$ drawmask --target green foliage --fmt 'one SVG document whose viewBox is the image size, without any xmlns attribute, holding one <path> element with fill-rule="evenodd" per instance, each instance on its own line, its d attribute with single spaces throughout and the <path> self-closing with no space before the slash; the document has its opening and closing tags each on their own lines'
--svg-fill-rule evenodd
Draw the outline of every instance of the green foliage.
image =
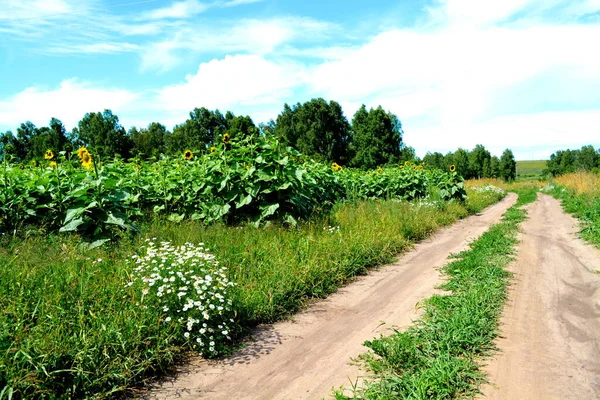
<svg viewBox="0 0 600 400">
<path fill-rule="evenodd" d="M 503 153 L 500 159 L 499 168 L 499 177 L 503 179 L 508 182 L 516 180 L 516 162 L 513 154 L 510 149 L 506 149 Z"/>
<path fill-rule="evenodd" d="M 302 104 L 298 103 L 291 107 L 285 103 L 283 112 L 277 117 L 275 134 L 288 144 L 307 156 L 316 158 L 323 161 L 336 162 L 341 165 L 347 164 L 350 159 L 349 146 L 352 140 L 350 126 L 339 103 L 333 101 L 327 102 L 321 98 L 317 98 Z"/>
<path fill-rule="evenodd" d="M 467 208 L 478 211 L 502 197 L 496 193 L 470 192 L 465 203 L 416 204 L 405 202 L 376 200 L 340 204 L 326 217 L 305 222 L 293 229 L 272 225 L 257 230 L 248 226 L 230 227 L 220 224 L 205 226 L 202 222 L 188 220 L 180 223 L 159 219 L 143 223 L 141 236 L 123 237 L 118 245 L 86 250 L 81 248 L 76 237 L 63 235 L 31 236 L 25 239 L 1 237 L 0 256 L 0 370 L 0 387 L 13 392 L 14 398 L 113 398 L 125 394 L 136 394 L 128 388 L 144 384 L 152 377 L 163 372 L 191 347 L 179 328 L 164 323 L 165 311 L 160 307 L 144 307 L 147 301 L 136 285 L 128 286 L 137 265 L 127 261 L 147 245 L 146 238 L 154 238 L 180 246 L 186 243 L 204 243 L 227 270 L 227 279 L 236 283 L 229 293 L 236 313 L 235 324 L 247 328 L 259 323 L 275 321 L 300 308 L 309 298 L 325 296 L 370 267 L 391 261 L 414 240 L 423 239 L 436 229 L 468 214 Z"/>
<path fill-rule="evenodd" d="M 351 146 L 352 159 L 351 160 L 351 165 L 357 167 L 371 169 L 382 165 L 395 163 L 399 161 L 402 144 L 402 136 L 403 132 L 400 122 L 396 116 L 389 112 L 385 112 L 381 106 L 376 109 L 366 110 L 364 103 L 355 114 L 352 121 L 352 126 L 353 136 Z"/>
<path fill-rule="evenodd" d="M 566 212 L 571 213 L 576 217 L 581 220 L 581 233 L 583 238 L 600 247 L 600 196 L 598 192 L 577 192 L 559 185 L 551 187 L 551 194 L 562 201 L 562 204 Z"/>
<path fill-rule="evenodd" d="M 132 149 L 132 145 L 130 137 L 126 135 L 126 131 L 119 123 L 118 117 L 109 110 L 104 110 L 102 113 L 98 112 L 87 113 L 78 125 L 78 135 L 83 144 L 91 148 L 97 156 L 103 159 L 111 159 L 118 155 L 124 158 L 128 158 Z"/>
<path fill-rule="evenodd" d="M 534 179 L 538 179 L 542 177 L 547 166 L 547 160 L 528 160 L 526 161 L 517 161 L 516 169 L 516 173 L 517 179 L 525 179 L 529 178 Z"/>
<path fill-rule="evenodd" d="M 597 171 L 600 166 L 600 153 L 595 150 L 593 146 L 590 145 L 584 146 L 579 150 L 560 150 L 551 155 L 550 159 L 547 163 L 547 172 L 553 176 L 557 176 L 578 171 Z"/>
<path fill-rule="evenodd" d="M 166 152 L 165 142 L 169 133 L 164 125 L 154 122 L 149 124 L 147 128 L 143 129 L 131 128 L 128 133 L 133 143 L 132 155 L 139 157 L 145 160 L 153 159 L 157 159 Z"/>
<path fill-rule="evenodd" d="M 535 189 L 525 189 L 520 194 L 518 204 L 507 211 L 502 222 L 494 226 L 471 245 L 471 249 L 459 254 L 457 259 L 442 269 L 448 280 L 440 288 L 452 294 L 435 295 L 424 302 L 425 315 L 405 332 L 398 331 L 389 337 L 384 336 L 364 343 L 374 352 L 362 356 L 374 376 L 364 387 L 355 389 L 354 398 L 369 399 L 454 399 L 476 395 L 478 385 L 485 380 L 477 363 L 483 356 L 487 356 L 495 349 L 494 342 L 498 335 L 499 318 L 506 298 L 510 274 L 504 269 L 511 259 L 509 255 L 513 253 L 518 231 L 518 223 L 525 219 L 526 211 L 516 207 L 535 200 Z M 342 394 L 337 392 L 336 399 L 347 398 Z"/>
</svg>

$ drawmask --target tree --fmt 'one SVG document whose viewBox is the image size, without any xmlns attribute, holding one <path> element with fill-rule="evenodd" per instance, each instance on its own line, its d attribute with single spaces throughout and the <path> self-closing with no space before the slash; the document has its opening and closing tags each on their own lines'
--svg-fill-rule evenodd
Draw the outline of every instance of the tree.
<svg viewBox="0 0 600 400">
<path fill-rule="evenodd" d="M 16 156 L 17 140 L 12 131 L 6 131 L 0 135 L 0 155 L 2 158 L 2 160 Z"/>
<path fill-rule="evenodd" d="M 226 114 L 227 127 L 227 131 L 230 135 L 230 137 L 236 139 L 240 139 L 248 137 L 255 137 L 259 135 L 259 131 L 252 120 L 249 116 L 236 116 L 232 113 L 228 111 Z"/>
<path fill-rule="evenodd" d="M 137 129 L 136 127 L 132 127 L 129 131 L 129 135 L 133 143 L 133 147 L 132 154 L 147 160 L 153 157 L 156 158 L 165 152 L 165 142 L 168 132 L 165 126 L 156 122 L 154 122 L 149 124 L 147 128 Z"/>
<path fill-rule="evenodd" d="M 212 111 L 203 107 L 196 108 L 189 114 L 189 118 L 182 124 L 175 126 L 173 133 L 167 142 L 167 148 L 170 154 L 177 154 L 187 149 L 191 149 L 199 151 L 205 151 L 227 131 L 227 120 L 219 110 Z"/>
<path fill-rule="evenodd" d="M 278 115 L 275 130 L 277 136 L 306 155 L 329 161 L 334 161 L 342 165 L 347 164 L 350 158 L 349 147 L 351 140 L 351 129 L 340 105 L 334 101 L 327 102 L 321 98 L 317 98 L 302 104 L 298 103 L 292 107 L 285 103 L 283 112 Z"/>
<path fill-rule="evenodd" d="M 577 169 L 581 170 L 590 171 L 599 165 L 598 164 L 600 157 L 591 144 L 587 146 L 583 146 L 579 152 L 578 157 L 575 164 Z"/>
<path fill-rule="evenodd" d="M 394 114 L 384 111 L 381 106 L 375 109 L 366 110 L 364 103 L 355 114 L 352 121 L 352 130 L 353 134 L 351 148 L 352 156 L 351 165 L 362 168 L 374 168 L 384 164 L 398 162 L 400 158 L 403 131 L 399 120 Z"/>
<path fill-rule="evenodd" d="M 457 173 L 467 179 L 473 178 L 470 170 L 469 161 L 469 152 L 462 148 L 460 148 L 453 153 L 451 158 L 452 160 L 451 164 L 455 165 Z"/>
<path fill-rule="evenodd" d="M 275 135 L 276 123 L 273 119 L 271 119 L 266 123 L 259 123 L 258 129 L 259 129 L 260 134 L 264 135 L 265 136 L 273 136 Z"/>
<path fill-rule="evenodd" d="M 488 177 L 495 178 L 499 177 L 500 169 L 500 159 L 496 156 L 492 156 L 490 160 L 490 176 Z"/>
<path fill-rule="evenodd" d="M 22 123 L 17 130 L 15 146 L 15 155 L 18 160 L 22 161 L 26 161 L 32 158 L 32 140 L 38 133 L 36 126 L 32 122 L 28 121 L 26 123 Z"/>
<path fill-rule="evenodd" d="M 515 180 L 516 176 L 516 162 L 513 153 L 510 149 L 506 149 L 501 156 L 499 166 L 499 177 L 503 179 L 508 182 Z"/>
<path fill-rule="evenodd" d="M 491 154 L 487 151 L 483 145 L 479 144 L 469 153 L 469 163 L 470 177 L 475 178 L 489 177 L 489 169 L 489 165 L 491 157 Z"/>
<path fill-rule="evenodd" d="M 96 154 L 102 158 L 112 158 L 118 155 L 124 158 L 128 158 L 133 145 L 129 136 L 127 136 L 125 129 L 119 124 L 119 120 L 117 116 L 113 114 L 111 110 L 106 109 L 105 112 L 87 113 L 78 125 L 78 130 L 79 138 L 85 146 L 91 147 Z"/>
<path fill-rule="evenodd" d="M 429 152 L 423 157 L 423 161 L 430 169 L 439 169 L 444 171 L 448 170 L 452 161 L 450 161 L 450 165 L 447 160 L 443 154 L 438 152 L 433 153 Z"/>
</svg>

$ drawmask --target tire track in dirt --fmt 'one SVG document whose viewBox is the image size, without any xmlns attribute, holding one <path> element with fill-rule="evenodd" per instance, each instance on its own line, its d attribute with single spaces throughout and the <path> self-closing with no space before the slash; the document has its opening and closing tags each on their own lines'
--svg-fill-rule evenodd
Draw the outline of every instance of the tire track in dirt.
<svg viewBox="0 0 600 400">
<path fill-rule="evenodd" d="M 529 219 L 522 224 L 521 242 L 518 247 L 518 256 L 510 268 L 515 275 L 510 291 L 510 296 L 501 321 L 501 338 L 498 342 L 500 352 L 485 369 L 492 384 L 482 387 L 485 399 L 517 399 L 521 400 L 538 399 L 591 399 L 600 398 L 600 276 L 595 271 L 600 269 L 600 250 L 585 243 L 577 237 L 578 225 L 576 220 L 563 212 L 559 202 L 550 196 L 539 194 L 537 201 L 529 206 Z"/>
<path fill-rule="evenodd" d="M 348 386 L 360 379 L 361 371 L 348 361 L 367 350 L 361 343 L 395 327 L 406 327 L 418 316 L 417 303 L 433 294 L 440 278 L 437 268 L 445 264 L 449 255 L 466 249 L 468 244 L 486 231 L 490 225 L 499 221 L 503 213 L 516 202 L 516 195 L 511 193 L 505 199 L 474 216 L 469 217 L 443 229 L 401 256 L 397 262 L 374 271 L 343 288 L 326 299 L 315 302 L 311 307 L 295 316 L 291 320 L 257 328 L 247 346 L 233 356 L 220 360 L 206 360 L 198 358 L 182 368 L 174 379 L 160 384 L 146 397 L 152 399 L 303 399 L 320 399 L 331 395 L 333 387 Z"/>
</svg>

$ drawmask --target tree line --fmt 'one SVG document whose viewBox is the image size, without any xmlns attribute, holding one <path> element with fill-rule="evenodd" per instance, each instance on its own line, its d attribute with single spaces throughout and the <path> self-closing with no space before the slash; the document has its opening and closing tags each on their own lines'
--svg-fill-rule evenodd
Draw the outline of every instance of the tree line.
<svg viewBox="0 0 600 400">
<path fill-rule="evenodd" d="M 17 162 L 27 162 L 31 160 L 42 160 L 48 148 L 56 152 L 73 150 L 81 146 L 88 146 L 102 159 L 139 157 L 148 160 L 165 155 L 178 155 L 187 149 L 200 153 L 206 152 L 227 133 L 233 139 L 261 135 L 275 135 L 307 156 L 348 166 L 363 168 L 373 168 L 381 165 L 401 162 L 414 159 L 414 149 L 404 146 L 402 125 L 397 116 L 380 107 L 368 109 L 363 105 L 355 114 L 351 121 L 346 118 L 339 103 L 318 98 L 300 104 L 286 105 L 276 119 L 257 126 L 249 116 L 237 116 L 228 110 L 225 114 L 202 107 L 190 111 L 188 120 L 177 125 L 170 132 L 162 123 L 152 122 L 146 128 L 131 127 L 128 131 L 120 124 L 118 116 L 110 110 L 87 113 L 73 130 L 68 132 L 60 120 L 52 118 L 48 126 L 37 127 L 29 121 L 21 124 L 15 132 L 8 131 L 0 135 L 0 158 L 8 157 Z"/>
<path fill-rule="evenodd" d="M 550 160 L 547 161 L 547 168 L 544 173 L 554 176 L 580 171 L 600 172 L 600 149 L 596 150 L 592 145 L 587 145 L 578 150 L 560 150 L 550 156 Z"/>
<path fill-rule="evenodd" d="M 500 158 L 493 156 L 483 145 L 479 144 L 471 151 L 461 148 L 455 151 L 444 154 L 437 152 L 432 153 L 428 152 L 423 158 L 423 162 L 430 167 L 446 170 L 453 166 L 460 175 L 467 179 L 494 178 L 500 178 L 510 182 L 516 178 L 516 162 L 513 153 L 510 149 L 506 149 L 502 154 Z"/>
</svg>

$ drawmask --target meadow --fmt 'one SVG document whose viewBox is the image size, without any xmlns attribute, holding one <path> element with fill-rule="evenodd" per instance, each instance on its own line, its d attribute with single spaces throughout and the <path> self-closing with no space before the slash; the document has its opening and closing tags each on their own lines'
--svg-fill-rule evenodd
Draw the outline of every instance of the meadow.
<svg viewBox="0 0 600 400">
<path fill-rule="evenodd" d="M 547 168 L 547 164 L 546 160 L 530 160 L 526 161 L 516 161 L 516 175 L 518 180 L 533 180 L 542 178 L 543 171 Z"/>
<path fill-rule="evenodd" d="M 304 306 L 312 298 L 324 296 L 371 268 L 392 261 L 396 255 L 441 227 L 482 209 L 505 196 L 502 190 L 466 189 L 456 172 L 431 170 L 409 163 L 368 171 L 358 171 L 312 161 L 274 141 L 237 144 L 225 139 L 219 147 L 199 157 L 185 152 L 180 159 L 164 159 L 153 163 L 116 161 L 104 164 L 85 151 L 50 158 L 47 165 L 22 167 L 4 162 L 0 260 L 0 367 L 0 398 L 105 398 L 136 393 L 192 352 L 215 358 L 232 351 L 250 327 L 282 319 Z"/>
</svg>

